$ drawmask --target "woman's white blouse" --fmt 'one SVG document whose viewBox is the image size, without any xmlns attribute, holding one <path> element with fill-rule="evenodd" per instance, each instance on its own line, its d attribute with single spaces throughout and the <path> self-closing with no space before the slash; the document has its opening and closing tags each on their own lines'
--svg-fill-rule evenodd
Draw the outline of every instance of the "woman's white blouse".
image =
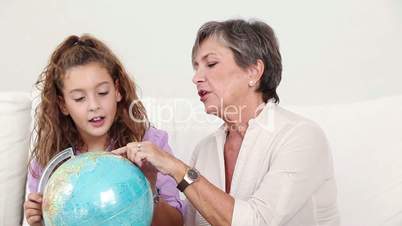
<svg viewBox="0 0 402 226">
<path fill-rule="evenodd" d="M 337 205 L 337 194 L 330 151 L 326 138 L 322 130 L 313 122 L 300 116 L 285 110 L 274 103 L 269 102 L 257 117 L 249 121 L 249 126 L 244 137 L 233 174 L 230 194 L 235 200 L 232 222 L 232 226 L 339 226 L 339 215 Z M 191 163 L 208 180 L 220 189 L 225 190 L 224 144 L 226 137 L 226 130 L 224 124 L 218 130 L 201 141 L 194 150 Z M 188 201 L 185 216 L 186 225 L 209 225 Z"/>
</svg>

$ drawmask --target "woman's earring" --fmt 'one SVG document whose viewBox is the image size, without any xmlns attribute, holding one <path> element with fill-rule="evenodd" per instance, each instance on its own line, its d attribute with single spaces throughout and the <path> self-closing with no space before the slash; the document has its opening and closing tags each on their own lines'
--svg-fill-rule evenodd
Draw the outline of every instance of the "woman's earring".
<svg viewBox="0 0 402 226">
<path fill-rule="evenodd" d="M 254 81 L 249 81 L 248 85 L 249 87 L 253 87 L 255 85 Z"/>
</svg>

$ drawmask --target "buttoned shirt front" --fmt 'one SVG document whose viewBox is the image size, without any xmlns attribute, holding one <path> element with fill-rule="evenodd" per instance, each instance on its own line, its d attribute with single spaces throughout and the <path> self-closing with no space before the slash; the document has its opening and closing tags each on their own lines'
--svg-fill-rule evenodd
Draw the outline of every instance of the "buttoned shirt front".
<svg viewBox="0 0 402 226">
<path fill-rule="evenodd" d="M 339 226 L 339 215 L 337 205 L 336 188 L 330 151 L 326 138 L 322 130 L 315 123 L 296 114 L 290 112 L 269 101 L 257 117 L 250 120 L 238 156 L 232 178 L 230 195 L 235 198 L 234 211 L 232 217 L 232 226 L 256 226 L 260 225 L 273 226 Z M 226 130 L 223 124 L 218 130 L 201 141 L 197 146 L 192 156 L 191 165 L 200 171 L 201 175 L 223 191 L 225 190 L 225 177 L 224 146 L 226 138 Z M 188 201 L 185 220 L 186 225 L 209 225 Z"/>
</svg>

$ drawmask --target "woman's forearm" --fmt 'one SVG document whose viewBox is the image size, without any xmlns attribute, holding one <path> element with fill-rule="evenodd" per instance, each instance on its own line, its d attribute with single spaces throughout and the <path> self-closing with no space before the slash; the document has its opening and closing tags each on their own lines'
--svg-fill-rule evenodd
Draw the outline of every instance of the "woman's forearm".
<svg viewBox="0 0 402 226">
<path fill-rule="evenodd" d="M 201 176 L 198 181 L 195 182 L 189 186 L 184 190 L 184 193 L 190 202 L 211 225 L 231 225 L 232 217 L 234 206 L 234 198 L 223 191 L 211 183 L 205 178 Z M 180 182 L 184 176 L 185 172 L 188 167 L 183 163 L 179 159 L 175 172 L 172 172 L 171 176 L 175 178 L 176 182 Z"/>
<path fill-rule="evenodd" d="M 230 226 L 232 221 L 232 217 L 234 206 L 234 198 L 229 195 L 218 188 L 212 184 L 203 177 L 201 177 L 198 181 L 189 186 L 184 192 L 187 198 L 192 204 L 208 222 L 212 225 L 226 225 Z"/>
</svg>

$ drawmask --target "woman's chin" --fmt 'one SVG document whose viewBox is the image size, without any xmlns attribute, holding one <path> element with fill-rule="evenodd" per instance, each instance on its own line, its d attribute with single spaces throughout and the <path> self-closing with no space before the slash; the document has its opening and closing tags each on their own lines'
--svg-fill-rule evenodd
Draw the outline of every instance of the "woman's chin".
<svg viewBox="0 0 402 226">
<path fill-rule="evenodd" d="M 218 116 L 217 112 L 215 111 L 205 111 L 206 113 L 211 115 Z"/>
<path fill-rule="evenodd" d="M 206 102 L 204 102 L 204 109 L 207 114 L 212 114 L 216 115 L 218 108 L 217 106 L 213 104 L 209 104 Z"/>
</svg>

